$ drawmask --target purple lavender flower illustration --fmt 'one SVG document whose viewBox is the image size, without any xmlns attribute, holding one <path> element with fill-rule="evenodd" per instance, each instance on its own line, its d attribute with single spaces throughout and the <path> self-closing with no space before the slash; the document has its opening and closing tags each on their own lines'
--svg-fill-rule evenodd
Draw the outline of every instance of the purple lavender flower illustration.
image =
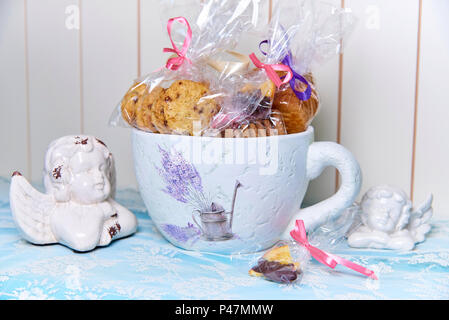
<svg viewBox="0 0 449 320">
<path fill-rule="evenodd" d="M 169 224 L 165 224 L 160 227 L 168 234 L 176 240 L 184 243 L 188 241 L 189 239 L 199 237 L 201 233 L 199 229 L 189 222 L 186 227 L 180 227 L 175 225 Z"/>
<path fill-rule="evenodd" d="M 182 155 L 182 153 L 177 151 L 170 152 L 158 146 L 161 156 L 161 167 L 157 168 L 166 185 L 165 189 L 162 190 L 178 201 L 191 204 L 198 209 L 207 209 L 209 206 L 208 201 L 204 195 L 201 178 L 195 166 L 187 162 Z"/>
</svg>

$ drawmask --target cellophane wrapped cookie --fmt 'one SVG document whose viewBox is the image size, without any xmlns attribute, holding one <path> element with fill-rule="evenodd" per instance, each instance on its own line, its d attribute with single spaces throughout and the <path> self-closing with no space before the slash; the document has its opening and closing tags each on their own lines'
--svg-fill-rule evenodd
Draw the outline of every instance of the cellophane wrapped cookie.
<svg viewBox="0 0 449 320">
<path fill-rule="evenodd" d="M 255 262 L 249 271 L 249 276 L 261 277 L 267 280 L 284 284 L 299 284 L 303 274 L 306 269 L 311 257 L 308 251 L 303 247 L 299 246 L 293 241 L 279 241 L 273 248 L 269 249 L 264 255 Z"/>
<path fill-rule="evenodd" d="M 302 277 L 309 269 L 313 267 L 310 263 L 312 256 L 310 246 L 315 247 L 314 252 L 317 252 L 316 247 L 320 251 L 319 255 L 323 256 L 327 254 L 330 258 L 334 258 L 331 252 L 336 250 L 353 228 L 353 224 L 356 223 L 357 206 L 353 205 L 343 211 L 341 215 L 335 218 L 330 218 L 322 225 L 306 233 L 305 229 L 303 229 L 304 238 L 293 238 L 287 241 L 283 240 L 278 242 L 272 248 L 268 250 L 259 258 L 255 262 L 251 262 L 251 268 L 249 271 L 249 275 L 263 278 L 270 281 L 285 284 L 299 284 Z M 295 230 L 297 236 L 302 233 Z M 305 248 L 309 245 L 309 249 Z"/>
<path fill-rule="evenodd" d="M 260 13 L 259 2 L 250 3 L 243 7 L 239 0 L 215 0 L 199 1 L 189 0 L 171 1 L 161 0 L 162 4 L 166 11 L 175 12 L 181 8 L 191 8 L 194 14 L 183 13 L 194 18 L 190 24 L 186 17 L 176 17 L 168 20 L 167 28 L 172 48 L 165 48 L 163 52 L 171 52 L 172 56 L 167 61 L 166 65 L 134 82 L 124 96 L 111 117 L 110 124 L 130 126 L 146 131 L 165 134 L 202 135 L 210 128 L 212 118 L 219 113 L 225 103 L 233 99 L 235 83 L 225 80 L 226 76 L 220 75 L 212 66 L 213 62 L 220 53 L 233 48 L 238 42 L 239 37 L 258 23 Z"/>
<path fill-rule="evenodd" d="M 210 129 L 219 132 L 219 136 L 226 137 L 255 137 L 287 134 L 283 117 L 278 110 L 271 110 L 275 96 L 276 86 L 255 55 L 242 56 L 234 52 L 227 52 L 238 57 L 239 62 L 232 62 L 229 60 L 218 60 L 225 63 L 220 67 L 215 67 L 219 80 L 220 85 L 226 89 L 226 94 L 222 100 L 220 112 L 214 116 L 211 122 Z M 279 79 L 279 74 L 275 76 Z"/>
<path fill-rule="evenodd" d="M 307 80 L 308 85 L 301 82 L 295 85 L 295 90 L 302 92 L 305 92 L 309 85 L 311 89 L 310 97 L 305 100 L 301 100 L 295 93 L 289 84 L 282 85 L 275 93 L 272 108 L 280 113 L 283 117 L 286 130 L 289 134 L 302 132 L 307 130 L 308 127 L 317 113 L 320 103 L 318 94 L 315 88 L 315 82 L 311 73 L 308 73 L 303 76 Z"/>
<path fill-rule="evenodd" d="M 238 138 L 261 137 L 287 134 L 283 118 L 280 112 L 272 110 L 272 105 L 276 88 L 272 81 L 268 79 L 265 73 L 258 70 L 252 70 L 241 75 L 239 79 L 233 79 L 232 82 L 239 85 L 222 100 L 222 105 L 219 113 L 213 117 L 210 128 L 210 132 L 217 132 L 219 137 L 232 138 Z"/>
<path fill-rule="evenodd" d="M 262 128 L 280 135 L 302 132 L 306 130 L 318 111 L 320 103 L 319 97 L 311 71 L 314 66 L 321 64 L 331 57 L 339 53 L 342 40 L 352 25 L 352 16 L 347 10 L 333 7 L 315 0 L 294 0 L 290 1 L 279 1 L 272 18 L 265 32 L 262 32 L 259 46 L 261 53 L 259 58 L 253 54 L 251 60 L 257 69 L 249 69 L 244 73 L 230 72 L 220 72 L 221 84 L 228 89 L 230 99 L 224 99 L 219 113 L 213 117 L 210 127 L 220 131 L 219 136 L 230 137 L 254 137 L 254 130 Z M 271 119 L 277 120 L 275 125 Z M 272 75 L 275 70 L 277 75 Z M 277 82 L 276 77 L 281 78 Z M 248 130 L 252 130 L 252 135 Z"/>
<path fill-rule="evenodd" d="M 173 48 L 164 48 L 164 52 L 174 53 L 159 70 L 133 82 L 109 121 L 112 125 L 125 124 L 146 131 L 165 134 L 202 135 L 217 137 L 245 138 L 289 134 L 305 131 L 319 109 L 320 102 L 311 71 L 313 66 L 318 65 L 339 52 L 343 38 L 352 23 L 352 17 L 349 12 L 314 0 L 296 0 L 278 3 L 271 22 L 261 36 L 259 59 L 255 54 L 248 55 L 233 51 L 242 37 L 260 27 L 261 21 L 260 15 L 268 0 L 252 1 L 226 0 L 161 0 L 166 13 L 180 12 L 189 17 L 192 24 L 184 16 L 168 19 L 167 30 Z"/>
<path fill-rule="evenodd" d="M 293 74 L 293 79 L 277 88 L 275 92 L 272 108 L 282 114 L 286 130 L 288 134 L 296 133 L 305 131 L 319 110 L 320 102 L 319 95 L 316 88 L 312 70 L 340 52 L 343 40 L 351 30 L 355 19 L 348 9 L 337 8 L 327 3 L 313 0 L 293 0 L 286 2 L 280 2 L 274 12 L 269 28 L 267 38 L 261 42 L 261 51 L 266 57 L 267 63 L 281 63 L 289 66 Z M 283 78 L 286 73 L 279 73 Z"/>
</svg>

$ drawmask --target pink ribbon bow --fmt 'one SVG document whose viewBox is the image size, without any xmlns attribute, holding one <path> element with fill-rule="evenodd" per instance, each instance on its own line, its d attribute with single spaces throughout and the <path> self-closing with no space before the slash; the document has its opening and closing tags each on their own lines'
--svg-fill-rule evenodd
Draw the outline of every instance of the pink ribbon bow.
<svg viewBox="0 0 449 320">
<path fill-rule="evenodd" d="M 257 68 L 263 68 L 270 79 L 278 88 L 283 84 L 287 83 L 293 78 L 293 74 L 289 66 L 281 64 L 265 64 L 260 61 L 253 52 L 252 54 L 248 55 L 252 61 Z M 281 80 L 276 71 L 283 71 L 287 72 L 287 74 L 284 79 L 285 80 Z"/>
<path fill-rule="evenodd" d="M 164 48 L 162 52 L 170 52 L 174 53 L 178 56 L 167 59 L 166 66 L 167 69 L 176 70 L 186 61 L 190 63 L 192 62 L 185 56 L 186 54 L 192 38 L 192 31 L 190 26 L 186 18 L 182 17 L 176 17 L 168 20 L 167 27 L 168 34 L 173 48 Z M 182 46 L 180 51 L 175 44 L 172 39 L 171 32 L 172 25 L 175 21 L 179 22 L 183 24 L 187 27 L 187 33 Z"/>
<path fill-rule="evenodd" d="M 296 220 L 295 227 L 290 233 L 294 240 L 295 240 L 306 248 L 315 259 L 321 263 L 326 265 L 334 269 L 337 264 L 343 265 L 353 270 L 369 277 L 375 280 L 379 280 L 376 276 L 373 271 L 347 260 L 329 253 L 327 253 L 311 245 L 308 241 L 306 232 L 303 220 Z"/>
</svg>

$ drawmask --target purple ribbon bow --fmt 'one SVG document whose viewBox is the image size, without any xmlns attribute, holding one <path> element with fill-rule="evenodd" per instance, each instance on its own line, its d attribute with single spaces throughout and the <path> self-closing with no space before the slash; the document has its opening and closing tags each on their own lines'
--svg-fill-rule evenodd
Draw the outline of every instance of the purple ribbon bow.
<svg viewBox="0 0 449 320">
<path fill-rule="evenodd" d="M 293 62 L 292 59 L 292 54 L 290 50 L 288 50 L 288 52 L 286 56 L 282 59 L 281 63 L 285 65 L 289 66 L 292 72 L 293 76 L 289 83 L 293 91 L 297 97 L 299 99 L 304 101 L 309 99 L 311 96 L 312 90 L 311 86 L 307 80 L 301 75 L 295 71 L 292 67 Z M 302 92 L 295 89 L 295 85 L 297 80 L 304 83 L 307 87 L 305 91 Z M 264 44 L 268 44 L 270 40 L 264 40 L 259 44 L 259 48 L 262 54 L 266 56 L 267 54 L 266 52 L 262 50 L 261 46 Z"/>
</svg>

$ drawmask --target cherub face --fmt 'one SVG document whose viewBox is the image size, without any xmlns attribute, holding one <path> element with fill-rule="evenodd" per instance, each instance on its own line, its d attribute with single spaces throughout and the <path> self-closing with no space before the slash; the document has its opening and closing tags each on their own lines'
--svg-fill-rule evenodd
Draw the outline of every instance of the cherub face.
<svg viewBox="0 0 449 320">
<path fill-rule="evenodd" d="M 85 204 L 90 204 L 104 201 L 108 198 L 111 190 L 111 186 L 108 177 L 108 164 L 102 152 L 97 149 L 95 149 L 88 153 L 80 152 L 71 158 L 70 165 L 72 173 L 71 192 L 71 199 L 77 202 Z"/>
<path fill-rule="evenodd" d="M 363 214 L 365 215 L 365 223 L 372 229 L 382 231 L 387 233 L 391 233 L 394 231 L 402 212 L 403 204 L 400 203 L 391 199 L 387 199 L 383 199 L 375 200 L 372 199 L 363 204 L 362 205 Z"/>
</svg>

